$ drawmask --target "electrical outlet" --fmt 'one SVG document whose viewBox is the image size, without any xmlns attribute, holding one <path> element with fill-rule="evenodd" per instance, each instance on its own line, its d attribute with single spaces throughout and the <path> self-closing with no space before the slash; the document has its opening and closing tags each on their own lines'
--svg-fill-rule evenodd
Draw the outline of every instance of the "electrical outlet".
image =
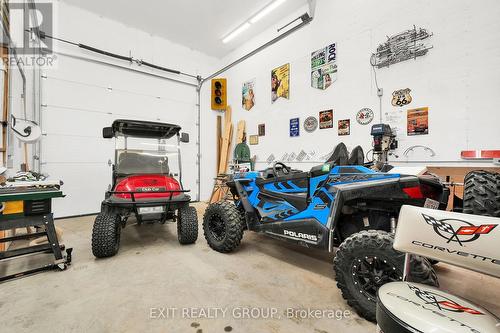
<svg viewBox="0 0 500 333">
<path fill-rule="evenodd" d="M 384 96 L 383 95 L 383 88 L 378 88 L 377 92 L 377 96 L 380 97 Z"/>
</svg>

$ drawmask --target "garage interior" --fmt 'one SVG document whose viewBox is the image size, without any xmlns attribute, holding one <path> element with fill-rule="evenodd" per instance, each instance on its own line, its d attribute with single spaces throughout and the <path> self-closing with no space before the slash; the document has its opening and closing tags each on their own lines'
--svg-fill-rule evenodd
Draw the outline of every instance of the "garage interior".
<svg viewBox="0 0 500 333">
<path fill-rule="evenodd" d="M 0 308 L 6 332 L 287 332 L 499 332 L 500 233 L 500 114 L 492 109 L 500 83 L 500 4 L 493 0 L 471 1 L 404 1 L 258 0 L 164 1 L 0 0 L 2 23 L 2 140 L 0 146 Z"/>
</svg>

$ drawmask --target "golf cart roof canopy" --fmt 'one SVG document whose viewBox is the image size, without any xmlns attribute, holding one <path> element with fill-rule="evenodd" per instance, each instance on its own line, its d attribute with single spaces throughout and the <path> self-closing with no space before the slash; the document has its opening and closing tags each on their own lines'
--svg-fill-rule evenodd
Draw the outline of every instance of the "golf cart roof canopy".
<svg viewBox="0 0 500 333">
<path fill-rule="evenodd" d="M 180 132 L 181 128 L 180 126 L 171 124 L 145 121 L 119 119 L 114 121 L 111 128 L 103 128 L 103 137 L 109 137 L 110 129 L 112 132 L 112 136 L 116 136 L 121 135 L 126 136 L 148 138 L 154 138 L 167 139 L 172 137 Z"/>
</svg>

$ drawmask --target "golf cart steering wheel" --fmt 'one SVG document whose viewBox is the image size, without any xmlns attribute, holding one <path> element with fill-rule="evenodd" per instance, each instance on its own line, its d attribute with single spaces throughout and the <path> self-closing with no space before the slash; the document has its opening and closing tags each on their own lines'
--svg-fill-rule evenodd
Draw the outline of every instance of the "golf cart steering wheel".
<svg viewBox="0 0 500 333">
<path fill-rule="evenodd" d="M 273 166 L 273 171 L 276 177 L 278 177 L 278 173 L 277 170 L 278 170 L 277 166 L 281 166 L 281 168 L 280 168 L 283 174 L 287 175 L 290 174 L 291 168 L 285 165 L 284 163 L 280 162 L 275 162 Z"/>
</svg>

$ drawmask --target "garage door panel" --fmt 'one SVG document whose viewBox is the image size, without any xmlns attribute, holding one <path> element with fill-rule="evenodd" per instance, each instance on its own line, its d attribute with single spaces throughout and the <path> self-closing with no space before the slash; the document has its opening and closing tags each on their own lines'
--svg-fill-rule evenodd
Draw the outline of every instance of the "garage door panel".
<svg viewBox="0 0 500 333">
<path fill-rule="evenodd" d="M 58 65 L 65 71 L 54 70 L 49 72 L 42 86 L 42 125 L 44 133 L 41 154 L 42 172 L 47 172 L 54 178 L 60 178 L 65 181 L 64 192 L 68 194 L 64 204 L 55 204 L 55 213 L 59 216 L 67 216 L 93 213 L 98 210 L 104 192 L 111 180 L 111 169 L 107 163 L 109 159 L 114 160 L 114 140 L 102 139 L 102 128 L 110 125 L 115 120 L 120 118 L 166 122 L 180 125 L 183 131 L 190 134 L 191 140 L 190 144 L 182 144 L 183 180 L 185 187 L 192 190 L 191 195 L 195 199 L 197 195 L 196 136 L 197 109 L 196 105 L 197 99 L 195 87 L 75 59 L 62 58 L 63 62 Z"/>
<path fill-rule="evenodd" d="M 85 137 L 58 135 L 48 135 L 43 138 L 42 144 L 44 148 L 42 150 L 42 162 L 52 163 L 56 162 L 67 163 L 80 163 L 84 164 L 93 163 L 99 163 L 106 164 L 109 159 L 113 158 L 114 150 L 114 144 L 113 140 L 93 137 Z"/>
<path fill-rule="evenodd" d="M 50 105 L 70 107 L 90 110 L 93 111 L 107 112 L 110 106 L 109 93 L 106 89 L 89 85 L 79 84 L 67 81 L 63 81 L 49 77 L 44 83 L 44 87 L 50 87 L 43 95 L 45 104 Z"/>
<path fill-rule="evenodd" d="M 111 168 L 106 165 L 86 165 L 56 164 L 50 163 L 45 165 L 43 171 L 51 175 L 51 179 L 61 179 L 64 183 L 62 190 L 67 197 L 53 200 L 53 209 L 56 217 L 90 214 L 99 211 L 101 202 L 104 198 L 104 194 L 111 182 Z"/>
<path fill-rule="evenodd" d="M 100 113 L 90 113 L 85 111 L 68 108 L 54 107 L 48 106 L 42 110 L 42 121 L 44 132 L 49 135 L 54 134 L 73 136 L 88 136 L 97 138 L 102 136 L 102 127 L 110 126 L 114 118 L 112 115 Z"/>
<path fill-rule="evenodd" d="M 127 93 L 117 92 L 113 92 L 111 97 L 113 98 L 113 109 L 109 111 L 114 113 L 118 113 L 124 115 L 137 115 L 142 113 L 147 114 L 149 110 L 156 110 L 159 106 L 157 99 L 151 96 L 144 96 L 131 94 Z"/>
</svg>

